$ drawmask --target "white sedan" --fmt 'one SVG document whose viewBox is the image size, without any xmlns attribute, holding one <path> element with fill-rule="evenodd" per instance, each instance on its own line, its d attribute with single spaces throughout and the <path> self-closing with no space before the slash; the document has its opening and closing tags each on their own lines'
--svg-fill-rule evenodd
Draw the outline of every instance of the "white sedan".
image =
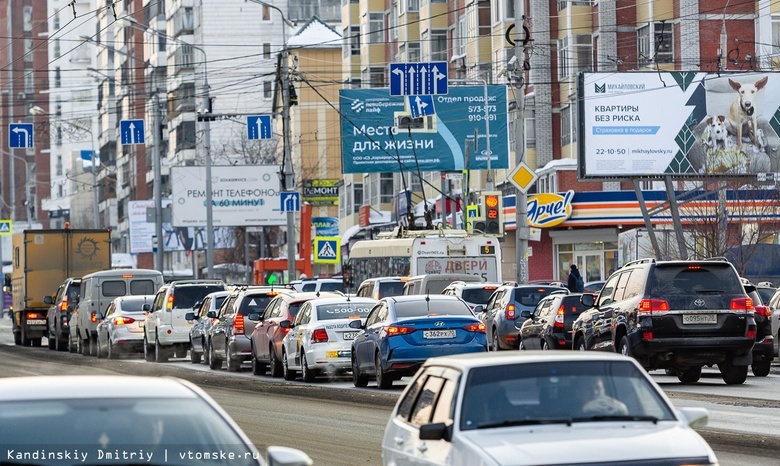
<svg viewBox="0 0 780 466">
<path fill-rule="evenodd" d="M 96 328 L 97 334 L 97 358 L 106 357 L 113 359 L 119 356 L 120 352 L 143 354 L 143 337 L 145 318 L 145 313 L 149 311 L 154 300 L 155 295 L 138 295 L 136 296 L 126 296 L 115 298 L 106 309 L 105 315 L 98 314 L 99 323 Z"/>
<path fill-rule="evenodd" d="M 634 359 L 617 354 L 586 352 L 531 351 L 527 352 L 481 353 L 428 359 L 405 389 L 389 419 L 382 442 L 383 465 L 467 465 L 500 466 L 582 464 L 616 464 L 717 465 L 718 461 L 709 445 L 691 428 L 706 425 L 708 414 L 704 408 L 675 408 L 663 392 Z"/>
<path fill-rule="evenodd" d="M 286 380 L 294 380 L 300 371 L 304 382 L 313 382 L 319 373 L 336 374 L 351 369 L 351 343 L 358 331 L 349 327 L 349 321 L 356 319 L 364 320 L 377 301 L 371 298 L 349 297 L 340 297 L 336 298 L 320 298 L 306 302 L 299 311 L 294 322 L 282 321 L 281 326 L 290 330 L 282 341 L 282 353 L 283 375 Z"/>
</svg>

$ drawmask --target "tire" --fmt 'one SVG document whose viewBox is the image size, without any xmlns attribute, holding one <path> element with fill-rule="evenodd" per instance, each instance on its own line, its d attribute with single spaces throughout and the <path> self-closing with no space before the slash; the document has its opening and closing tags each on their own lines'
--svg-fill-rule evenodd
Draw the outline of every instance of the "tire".
<svg viewBox="0 0 780 466">
<path fill-rule="evenodd" d="M 222 367 L 222 360 L 218 359 L 214 353 L 211 343 L 210 342 L 208 346 L 209 356 L 209 368 L 213 370 L 220 370 Z"/>
<path fill-rule="evenodd" d="M 492 333 L 490 350 L 493 351 L 499 351 L 501 350 L 499 341 L 497 331 L 494 327 Z"/>
<path fill-rule="evenodd" d="M 14 340 L 15 345 L 20 346 L 21 344 L 21 332 L 13 332 Z"/>
<path fill-rule="evenodd" d="M 729 385 L 735 385 L 744 383 L 747 380 L 748 366 L 735 366 L 728 358 L 725 362 L 718 364 L 721 375 L 725 383 Z"/>
<path fill-rule="evenodd" d="M 241 365 L 241 361 L 233 357 L 232 352 L 229 345 L 226 340 L 226 358 L 227 370 L 230 372 L 239 372 Z"/>
<path fill-rule="evenodd" d="M 159 363 L 163 363 L 168 361 L 169 356 L 168 349 L 163 347 L 160 343 L 158 338 L 155 338 L 154 349 L 154 358 L 155 362 Z"/>
<path fill-rule="evenodd" d="M 89 339 L 84 339 L 80 338 L 80 335 L 78 336 L 79 340 L 79 345 L 80 353 L 84 356 L 88 356 L 89 354 Z"/>
<path fill-rule="evenodd" d="M 96 350 L 95 355 L 97 359 L 99 359 L 103 358 L 103 353 L 100 347 L 99 339 L 97 340 L 96 341 Z"/>
<path fill-rule="evenodd" d="M 194 347 L 192 341 L 190 341 L 190 360 L 192 364 L 199 364 L 201 361 L 202 355 L 194 350 Z"/>
<path fill-rule="evenodd" d="M 74 343 L 72 335 L 68 335 L 68 344 L 67 348 L 69 353 L 78 353 L 78 342 Z"/>
<path fill-rule="evenodd" d="M 393 381 L 392 377 L 385 373 L 384 372 L 381 365 L 381 360 L 378 351 L 375 356 L 376 380 L 378 389 L 388 389 L 392 387 L 392 383 Z"/>
<path fill-rule="evenodd" d="M 685 369 L 680 369 L 676 370 L 678 379 L 684 384 L 692 384 L 698 382 L 701 377 L 702 369 L 701 365 L 700 367 L 696 367 Z"/>
<path fill-rule="evenodd" d="M 267 367 L 265 364 L 261 363 L 256 359 L 255 354 L 254 347 L 251 350 L 251 357 L 252 373 L 255 375 L 264 375 L 267 369 Z"/>
<path fill-rule="evenodd" d="M 358 367 L 357 362 L 353 354 L 352 361 L 352 372 L 353 382 L 354 386 L 362 388 L 368 386 L 368 377 L 361 374 Z"/>
<path fill-rule="evenodd" d="M 25 326 L 21 326 L 21 334 L 20 338 L 21 346 L 31 346 L 31 342 L 30 338 L 26 335 Z"/>
<path fill-rule="evenodd" d="M 587 351 L 587 347 L 585 343 L 585 340 L 583 336 L 580 335 L 576 337 L 573 347 L 573 350 L 578 351 Z"/>
<path fill-rule="evenodd" d="M 623 355 L 626 356 L 633 357 L 632 353 L 628 340 L 628 338 L 625 334 L 620 340 L 618 347 L 618 353 Z"/>
<path fill-rule="evenodd" d="M 764 361 L 754 362 L 751 367 L 754 376 L 759 377 L 766 377 L 770 372 L 771 364 L 771 360 L 762 360 Z"/>
<path fill-rule="evenodd" d="M 304 382 L 311 383 L 315 382 L 316 376 L 312 370 L 308 368 L 307 360 L 304 353 L 301 359 L 301 366 L 302 378 Z"/>
<path fill-rule="evenodd" d="M 551 349 L 547 341 L 545 340 L 543 340 L 541 346 L 541 350 L 546 351 L 550 350 Z"/>
<path fill-rule="evenodd" d="M 56 343 L 55 339 L 52 335 L 50 331 L 47 336 L 47 345 L 49 350 L 55 350 L 56 348 Z"/>
<path fill-rule="evenodd" d="M 296 380 L 297 373 L 296 371 L 289 369 L 289 364 L 286 352 L 283 349 L 282 358 L 283 374 L 283 378 L 288 381 Z"/>
<path fill-rule="evenodd" d="M 107 350 L 107 358 L 110 359 L 118 359 L 119 354 L 118 353 L 117 349 L 114 348 L 114 346 L 113 342 L 109 339 L 108 341 Z"/>
<path fill-rule="evenodd" d="M 275 378 L 283 377 L 283 370 L 282 363 L 277 356 L 274 349 L 273 344 L 270 349 L 270 375 Z"/>
<path fill-rule="evenodd" d="M 526 349 L 526 348 L 522 339 L 520 339 L 520 341 L 518 345 L 518 350 L 521 351 L 525 351 Z"/>
<path fill-rule="evenodd" d="M 664 370 L 666 375 L 669 376 L 677 376 L 677 370 L 673 368 L 668 368 Z"/>
<path fill-rule="evenodd" d="M 64 341 L 61 337 L 61 333 L 59 332 L 55 332 L 55 347 L 57 351 L 66 351 L 69 349 L 68 346 L 69 341 Z"/>
<path fill-rule="evenodd" d="M 153 362 L 154 361 L 154 357 L 153 346 L 148 343 L 148 338 L 146 334 L 144 334 L 144 341 L 143 345 L 144 349 L 144 357 L 145 361 L 149 362 Z"/>
</svg>

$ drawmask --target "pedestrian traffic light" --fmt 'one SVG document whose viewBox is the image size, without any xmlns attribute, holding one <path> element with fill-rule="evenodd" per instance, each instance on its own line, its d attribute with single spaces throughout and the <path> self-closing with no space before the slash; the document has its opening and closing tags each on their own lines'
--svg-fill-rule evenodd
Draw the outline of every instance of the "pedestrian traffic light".
<svg viewBox="0 0 780 466">
<path fill-rule="evenodd" d="M 502 237 L 504 232 L 502 197 L 501 192 L 495 191 L 487 191 L 480 194 L 480 206 L 483 212 L 484 224 L 484 234 Z"/>
</svg>

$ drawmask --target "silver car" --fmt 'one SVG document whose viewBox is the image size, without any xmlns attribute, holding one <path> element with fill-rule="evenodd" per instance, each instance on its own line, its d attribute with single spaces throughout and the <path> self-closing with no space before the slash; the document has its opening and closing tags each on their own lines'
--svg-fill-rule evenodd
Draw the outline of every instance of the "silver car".
<svg viewBox="0 0 780 466">
<path fill-rule="evenodd" d="M 207 341 L 207 337 L 214 322 L 219 309 L 226 298 L 230 295 L 230 291 L 219 291 L 208 294 L 203 300 L 194 312 L 185 314 L 185 318 L 193 324 L 190 330 L 190 359 L 193 364 L 198 364 L 208 349 Z"/>
<path fill-rule="evenodd" d="M 145 317 L 145 313 L 150 310 L 154 299 L 154 295 L 141 295 L 139 296 L 125 296 L 114 299 L 109 305 L 104 314 L 97 314 L 99 322 L 96 328 L 97 336 L 97 358 L 107 357 L 114 360 L 122 353 L 143 353 L 143 337 Z"/>
</svg>

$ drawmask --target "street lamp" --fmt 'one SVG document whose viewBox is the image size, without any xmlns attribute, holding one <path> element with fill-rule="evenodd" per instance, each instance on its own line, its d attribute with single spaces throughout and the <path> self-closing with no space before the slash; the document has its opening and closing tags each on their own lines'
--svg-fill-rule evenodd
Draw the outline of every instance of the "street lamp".
<svg viewBox="0 0 780 466">
<path fill-rule="evenodd" d="M 99 196 L 97 180 L 97 167 L 96 154 L 94 142 L 94 137 L 91 126 L 91 121 L 89 127 L 83 127 L 69 121 L 60 119 L 59 122 L 67 124 L 79 130 L 88 132 L 90 136 L 92 172 L 93 209 L 93 224 L 95 229 L 99 229 Z M 34 106 L 29 109 L 29 113 L 32 115 L 39 115 L 48 116 L 51 120 L 51 115 L 39 106 Z"/>
<path fill-rule="evenodd" d="M 280 179 L 281 191 L 295 189 L 294 173 L 291 155 L 290 128 L 290 116 L 289 111 L 290 103 L 289 86 L 290 88 L 288 65 L 288 45 L 285 24 L 294 28 L 294 24 L 289 21 L 278 7 L 261 0 L 244 0 L 262 5 L 275 10 L 280 14 L 282 19 L 283 43 L 281 66 L 281 70 L 283 137 L 283 173 Z M 288 260 L 288 282 L 296 278 L 295 253 L 295 211 L 287 210 L 287 236 L 288 246 L 287 250 Z"/>
</svg>

